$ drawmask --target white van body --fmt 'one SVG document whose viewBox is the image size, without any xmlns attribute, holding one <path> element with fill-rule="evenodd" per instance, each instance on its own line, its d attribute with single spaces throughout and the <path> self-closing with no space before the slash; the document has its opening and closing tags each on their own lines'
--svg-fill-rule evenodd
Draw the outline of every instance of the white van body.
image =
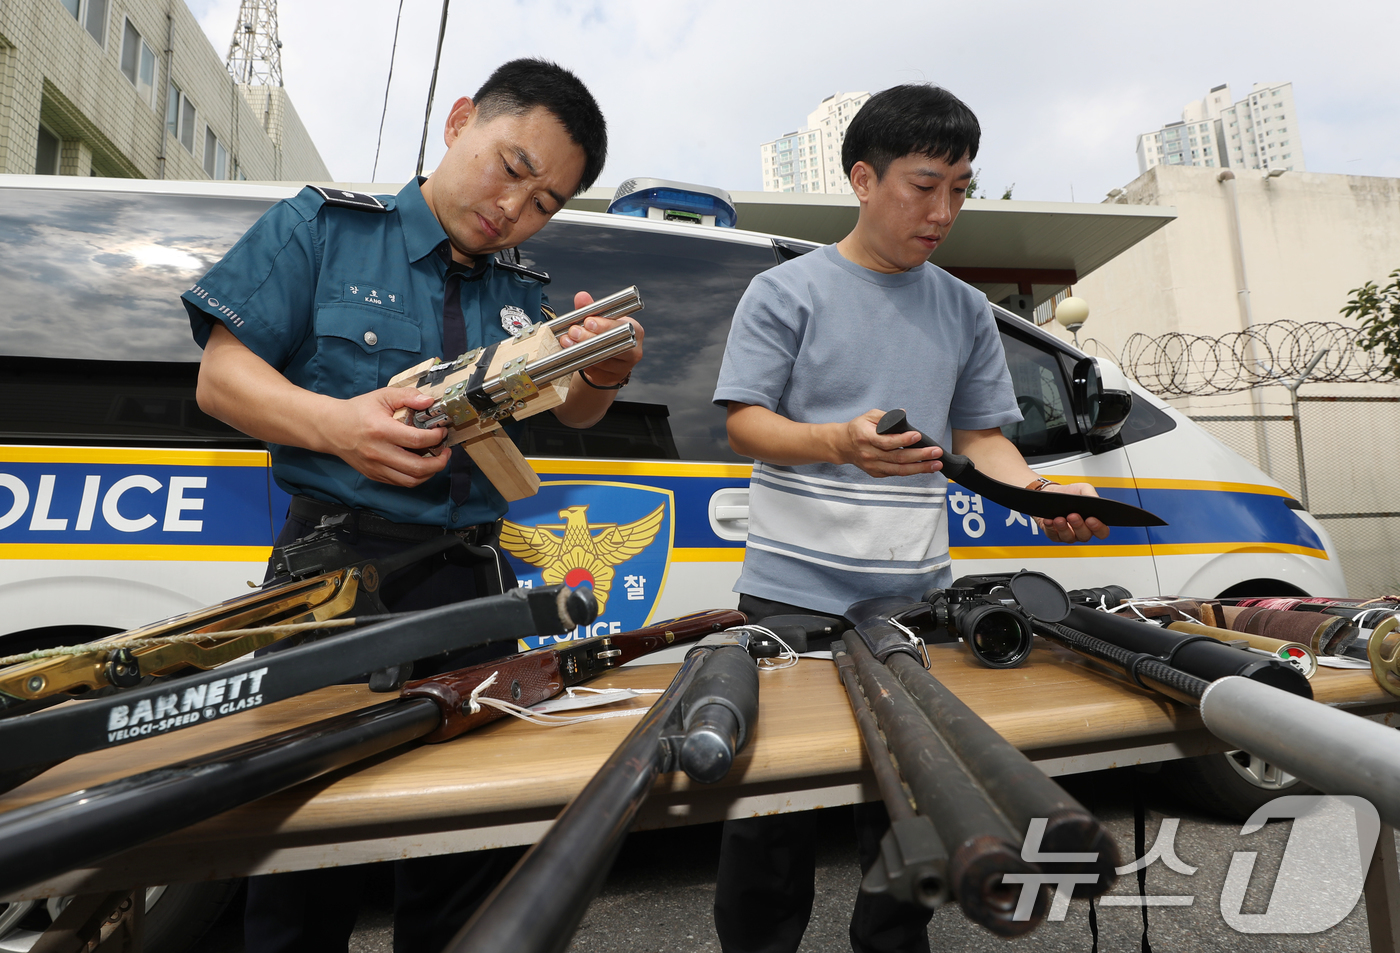
<svg viewBox="0 0 1400 953">
<path fill-rule="evenodd" d="M 273 201 L 296 193 L 291 187 L 0 176 L 0 645 L 55 643 L 125 629 L 235 596 L 259 579 L 289 498 L 272 480 L 265 448 L 199 413 L 192 394 L 199 356 L 178 298 Z M 601 619 L 575 636 L 622 630 L 700 609 L 733 604 L 747 527 L 748 463 L 727 448 L 723 410 L 709 403 L 733 307 L 754 274 L 808 249 L 800 243 L 751 232 L 565 210 L 520 249 L 524 263 L 554 274 L 549 291 L 561 302 L 580 289 L 602 294 L 636 283 L 646 304 L 647 356 L 607 419 L 582 433 L 533 417 L 521 444 L 544 481 L 539 495 L 512 505 L 510 521 L 561 532 L 567 507 L 584 506 L 589 527 L 626 524 L 662 510 L 660 527 L 643 551 L 624 559 L 600 550 L 592 563 L 568 568 L 569 580 L 593 586 L 605 602 Z M 1061 481 L 1086 479 L 1108 495 L 1157 512 L 1171 525 L 1158 529 L 1115 528 L 1107 540 L 1072 546 L 1049 543 L 1029 519 L 951 487 L 950 542 L 958 575 L 1040 569 L 1072 588 L 1118 584 L 1137 594 L 1346 594 L 1340 567 L 1327 533 L 1281 487 L 1174 410 L 1134 386 L 1134 408 L 1119 437 L 1104 441 L 1079 432 L 1068 379 L 1082 353 L 1004 310 L 995 311 L 1027 422 L 1007 432 L 1039 473 Z M 524 585 L 539 585 L 549 568 L 509 554 Z M 1117 368 L 1102 364 L 1106 387 L 1128 388 Z"/>
</svg>

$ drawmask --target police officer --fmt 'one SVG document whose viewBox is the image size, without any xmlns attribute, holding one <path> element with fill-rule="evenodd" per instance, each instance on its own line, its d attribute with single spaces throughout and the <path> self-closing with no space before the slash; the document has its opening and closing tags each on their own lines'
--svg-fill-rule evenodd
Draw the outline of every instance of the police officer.
<svg viewBox="0 0 1400 953">
<path fill-rule="evenodd" d="M 552 317 L 539 276 L 496 260 L 495 253 L 527 241 L 571 196 L 593 184 L 606 159 L 606 123 L 593 97 L 577 77 L 557 64 L 519 59 L 496 69 L 473 98 L 459 98 L 445 123 L 446 156 L 429 178 L 412 180 L 393 198 L 311 187 L 271 208 L 183 299 L 203 354 L 197 394 L 201 409 L 270 445 L 274 478 L 294 498 L 278 545 L 300 538 L 328 516 L 337 517 L 346 541 L 364 558 L 382 556 L 452 532 L 475 546 L 492 544 L 508 504 L 459 448 L 424 456 L 446 436 L 443 430 L 420 430 L 392 419 L 399 408 L 426 409 L 432 400 L 413 389 L 385 387 L 391 376 L 431 356 L 452 356 L 505 339 L 520 322 Z M 345 951 L 363 881 L 362 867 L 251 878 L 244 926 L 249 953 Z M 514 858 L 460 855 L 403 862 L 396 873 L 395 950 L 437 953 Z M 517 581 L 499 551 L 487 567 L 462 559 L 452 552 L 385 579 L 380 594 L 391 611 L 426 608 L 513 588 Z M 642 328 L 635 349 L 576 374 L 566 401 L 552 412 L 567 426 L 588 427 L 600 420 L 641 356 Z M 565 348 L 610 329 L 620 322 L 593 317 L 560 337 Z M 414 672 L 417 677 L 478 660 L 460 655 Z M 592 300 L 580 291 L 575 308 Z"/>
</svg>

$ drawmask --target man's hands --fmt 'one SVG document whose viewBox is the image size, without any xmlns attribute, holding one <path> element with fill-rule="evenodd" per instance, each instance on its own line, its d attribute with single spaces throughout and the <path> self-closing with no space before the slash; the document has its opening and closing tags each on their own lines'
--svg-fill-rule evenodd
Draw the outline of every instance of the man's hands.
<svg viewBox="0 0 1400 953">
<path fill-rule="evenodd" d="M 446 467 L 452 450 L 445 447 L 435 456 L 423 456 L 423 451 L 441 444 L 447 432 L 444 428 L 420 429 L 393 419 L 394 412 L 405 407 L 413 411 L 426 409 L 434 399 L 413 388 L 381 388 L 349 400 L 335 400 L 329 412 L 314 423 L 325 451 L 335 454 L 359 472 L 376 481 L 403 487 L 417 486 Z"/>
<path fill-rule="evenodd" d="M 1054 519 L 1037 519 L 1049 539 L 1064 543 L 1085 542 L 1092 537 L 1103 539 L 1109 535 L 1109 527 L 1095 518 L 1086 519 L 1077 514 L 1071 514 L 1067 517 L 1058 517 Z M 1094 487 L 1086 482 L 1061 485 L 1047 485 L 1040 492 L 1054 492 L 1080 496 L 1097 497 L 1098 495 Z"/>
<path fill-rule="evenodd" d="M 942 467 L 940 459 L 942 451 L 938 448 L 909 448 L 909 445 L 920 440 L 921 436 L 917 431 L 883 435 L 876 433 L 876 426 L 885 412 L 875 409 L 847 422 L 835 448 L 840 458 L 838 462 L 852 464 L 874 477 L 902 476 L 939 471 Z"/>
<path fill-rule="evenodd" d="M 207 413 L 257 439 L 337 455 L 363 475 L 377 481 L 405 487 L 417 486 L 448 465 L 449 451 L 434 457 L 419 456 L 422 450 L 439 445 L 447 432 L 439 428 L 424 431 L 392 419 L 398 408 L 425 409 L 433 399 L 412 388 L 384 388 L 346 401 L 314 393 L 295 385 L 250 350 L 220 323 L 213 327 L 203 355 L 197 385 L 197 403 Z"/>
<path fill-rule="evenodd" d="M 577 428 L 587 428 L 602 418 L 618 392 L 612 389 L 602 390 L 597 388 L 610 388 L 626 379 L 643 355 L 644 328 L 631 317 L 616 319 L 590 317 L 566 330 L 558 339 L 561 347 L 566 348 L 602 334 L 624 323 L 632 324 L 635 329 L 636 345 L 624 353 L 597 364 L 578 374 L 587 374 L 587 381 L 574 381 L 565 403 L 553 409 L 555 416 L 565 425 Z M 585 307 L 594 300 L 588 292 L 578 292 L 574 299 L 574 309 Z M 587 386 L 590 381 L 598 387 Z"/>
</svg>

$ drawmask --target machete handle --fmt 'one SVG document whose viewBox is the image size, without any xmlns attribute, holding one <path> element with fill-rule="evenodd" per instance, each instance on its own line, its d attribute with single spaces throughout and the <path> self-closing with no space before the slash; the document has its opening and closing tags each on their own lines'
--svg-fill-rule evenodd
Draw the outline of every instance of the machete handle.
<svg viewBox="0 0 1400 953">
<path fill-rule="evenodd" d="M 936 448 L 942 451 L 943 470 L 945 475 L 955 480 L 970 467 L 975 469 L 975 465 L 964 455 L 952 453 L 936 442 L 931 440 L 920 431 L 920 440 L 908 446 L 911 448 Z M 908 423 L 905 409 L 894 409 L 884 414 L 876 426 L 876 433 L 882 435 L 906 433 L 916 429 Z"/>
</svg>

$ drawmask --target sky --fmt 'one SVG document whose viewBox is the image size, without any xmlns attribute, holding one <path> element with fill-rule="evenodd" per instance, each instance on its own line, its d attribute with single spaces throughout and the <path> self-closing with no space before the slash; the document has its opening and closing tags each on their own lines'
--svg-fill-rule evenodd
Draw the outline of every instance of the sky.
<svg viewBox="0 0 1400 953">
<path fill-rule="evenodd" d="M 897 0 L 868 4 L 812 0 L 794 4 L 759 0 L 498 0 L 486 3 L 452 0 L 429 127 L 425 168 L 431 170 L 443 153 L 443 125 L 455 99 L 473 92 L 497 64 L 522 55 L 550 58 L 574 70 L 591 88 L 609 121 L 609 160 L 596 184 L 611 187 L 632 176 L 653 176 L 740 190 L 761 190 L 759 145 L 800 127 L 823 98 L 836 92 L 874 91 L 905 82 L 932 82 L 950 89 L 977 112 L 983 133 L 976 166 L 982 191 L 997 195 L 1014 183 L 1014 199 L 1095 202 L 1137 176 L 1136 136 L 1181 118 L 1182 107 L 1224 82 L 1238 100 L 1256 83 L 1292 82 L 1308 171 L 1400 177 L 1400 59 L 1389 50 L 1400 29 L 1400 2 L 1364 0 L 1235 4 L 1090 2 Z M 415 171 L 442 6 L 440 0 L 405 0 L 376 171 L 376 148 L 398 6 L 394 0 L 280 0 L 279 11 L 285 87 L 336 181 L 402 183 Z M 219 54 L 227 52 L 239 0 L 187 0 Z"/>
</svg>

